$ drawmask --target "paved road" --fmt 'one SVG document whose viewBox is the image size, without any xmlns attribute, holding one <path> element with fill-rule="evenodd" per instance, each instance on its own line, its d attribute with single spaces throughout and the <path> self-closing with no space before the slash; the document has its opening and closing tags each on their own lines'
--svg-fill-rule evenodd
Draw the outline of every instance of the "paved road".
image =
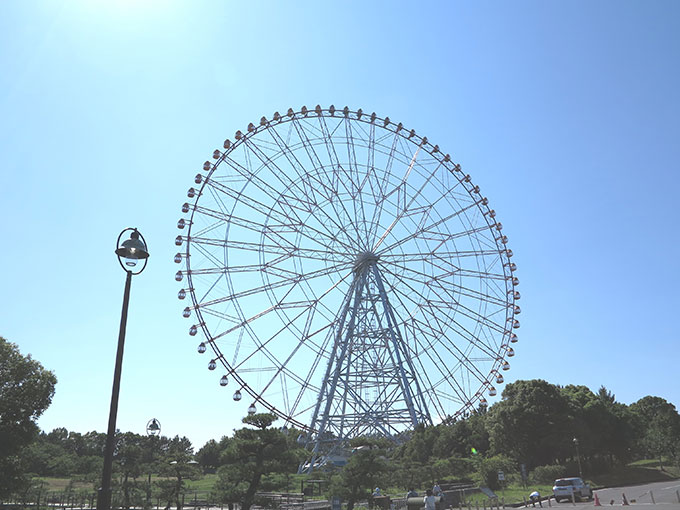
<svg viewBox="0 0 680 510">
<path fill-rule="evenodd" d="M 672 480 L 664 482 L 624 487 L 602 489 L 595 491 L 602 507 L 617 506 L 622 506 L 624 501 L 624 495 L 629 505 L 633 507 L 637 506 L 651 507 L 658 506 L 660 510 L 680 510 L 680 480 Z M 576 502 L 575 505 L 569 502 L 556 503 L 553 499 L 549 506 L 566 510 L 573 506 L 580 507 L 578 510 L 589 508 L 595 508 L 595 502 Z M 548 506 L 544 501 L 543 508 Z"/>
</svg>

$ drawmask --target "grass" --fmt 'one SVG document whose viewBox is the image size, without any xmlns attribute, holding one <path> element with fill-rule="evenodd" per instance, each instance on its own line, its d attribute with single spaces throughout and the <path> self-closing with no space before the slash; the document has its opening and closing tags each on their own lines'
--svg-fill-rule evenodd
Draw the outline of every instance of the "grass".
<svg viewBox="0 0 680 510">
<path fill-rule="evenodd" d="M 661 470 L 658 460 L 645 460 L 632 463 L 603 474 L 586 476 L 586 480 L 594 489 L 646 483 L 676 479 L 680 478 L 680 468 L 666 465 Z M 527 488 L 514 484 L 494 492 L 508 504 L 514 504 L 523 502 L 533 490 L 538 490 L 542 495 L 546 496 L 552 493 L 552 484 L 527 485 Z M 68 478 L 58 478 L 47 477 L 37 479 L 43 482 L 43 489 L 52 492 L 65 492 L 70 486 L 74 491 L 87 490 L 94 491 L 94 483 L 88 482 L 72 481 Z M 207 493 L 211 491 L 217 479 L 217 474 L 206 474 L 198 480 L 186 480 L 188 492 Z M 488 498 L 482 493 L 476 493 L 469 496 L 472 506 L 478 504 L 480 508 L 488 504 Z M 293 492 L 297 492 L 299 488 L 299 477 L 292 477 L 290 482 Z M 402 497 L 406 490 L 393 489 L 387 493 L 397 497 Z M 152 481 L 159 479 L 153 475 Z"/>
<path fill-rule="evenodd" d="M 186 485 L 189 491 L 205 492 L 209 492 L 212 490 L 213 486 L 218 478 L 216 474 L 205 474 L 201 479 L 197 480 L 187 480 Z"/>
<path fill-rule="evenodd" d="M 526 489 L 520 485 L 511 485 L 501 490 L 501 489 L 494 491 L 499 500 L 511 505 L 512 504 L 520 503 L 528 499 L 528 493 L 538 490 L 541 495 L 546 496 L 552 493 L 552 485 L 528 485 Z M 476 493 L 467 497 L 472 506 L 478 506 L 482 509 L 485 505 L 489 506 L 489 500 L 484 493 Z"/>
<path fill-rule="evenodd" d="M 38 483 L 43 482 L 43 489 L 50 492 L 64 492 L 70 487 L 74 490 L 87 489 L 89 490 L 94 488 L 92 482 L 78 481 L 73 481 L 69 478 L 44 477 L 35 478 Z"/>
</svg>

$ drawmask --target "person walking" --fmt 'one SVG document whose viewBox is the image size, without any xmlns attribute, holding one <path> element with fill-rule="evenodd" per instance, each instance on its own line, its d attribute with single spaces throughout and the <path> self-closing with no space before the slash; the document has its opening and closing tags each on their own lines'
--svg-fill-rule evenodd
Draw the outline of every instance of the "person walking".
<svg viewBox="0 0 680 510">
<path fill-rule="evenodd" d="M 425 510 L 436 510 L 436 499 L 431 489 L 427 489 L 426 494 L 426 495 L 423 500 L 425 506 Z"/>
</svg>

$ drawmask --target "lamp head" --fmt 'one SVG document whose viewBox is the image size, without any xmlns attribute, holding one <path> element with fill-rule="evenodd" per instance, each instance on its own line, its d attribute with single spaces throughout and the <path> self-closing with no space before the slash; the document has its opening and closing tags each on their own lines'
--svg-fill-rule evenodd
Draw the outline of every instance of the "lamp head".
<svg viewBox="0 0 680 510">
<path fill-rule="evenodd" d="M 147 425 L 146 430 L 147 428 L 147 434 L 150 436 L 156 436 L 160 434 L 161 428 L 159 421 L 154 418 L 148 422 Z"/>
<path fill-rule="evenodd" d="M 127 229 L 122 232 L 118 240 L 118 248 L 114 251 L 118 257 L 122 267 L 127 271 L 132 271 L 137 265 L 140 260 L 146 261 L 149 256 L 148 248 L 143 238 L 136 228 L 135 229 Z M 130 238 L 120 243 L 120 239 L 127 230 L 131 230 Z M 142 271 L 145 265 L 135 274 L 137 274 Z"/>
</svg>

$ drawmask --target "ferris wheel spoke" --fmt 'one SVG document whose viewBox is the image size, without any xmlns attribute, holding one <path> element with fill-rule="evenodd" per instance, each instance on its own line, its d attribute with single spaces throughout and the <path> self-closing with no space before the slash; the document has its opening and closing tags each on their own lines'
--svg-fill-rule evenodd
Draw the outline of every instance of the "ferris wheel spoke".
<svg viewBox="0 0 680 510">
<path fill-rule="evenodd" d="M 291 271 L 281 270 L 278 281 L 254 287 L 237 292 L 234 292 L 224 297 L 220 298 L 201 304 L 202 307 L 215 305 L 240 299 L 251 295 L 265 292 L 268 289 L 274 289 L 297 285 L 303 279 L 302 275 Z M 324 268 L 304 275 L 304 279 L 308 281 L 312 279 L 339 273 L 335 268 Z M 225 272 L 224 268 L 208 268 L 192 271 L 193 274 L 217 274 Z M 258 270 L 253 266 L 252 271 Z M 342 281 L 342 277 L 338 282 Z"/>
<path fill-rule="evenodd" d="M 189 234 L 187 237 L 187 243 L 189 243 L 194 235 L 198 237 L 215 231 L 216 230 L 221 230 L 224 226 L 224 221 L 220 218 L 204 217 L 194 211 L 191 223 L 189 227 Z M 197 222 L 198 220 L 203 221 L 210 220 L 199 228 Z"/>
<path fill-rule="evenodd" d="M 396 277 L 410 280 L 426 286 L 432 290 L 438 289 L 444 292 L 450 297 L 458 295 L 467 297 L 499 306 L 505 306 L 507 303 L 503 298 L 478 291 L 462 284 L 457 284 L 447 277 L 460 275 L 458 271 L 443 272 L 433 275 L 415 269 L 411 267 L 394 265 L 404 271 L 403 276 L 398 276 L 396 272 L 390 269 L 390 270 Z M 496 280 L 489 276 L 489 282 Z M 473 282 L 479 281 L 476 277 Z M 486 273 L 480 273 L 482 276 Z M 502 280 L 506 280 L 505 276 Z M 410 274 L 407 277 L 406 273 Z"/>
<path fill-rule="evenodd" d="M 315 214 L 322 214 L 326 220 L 324 223 L 329 223 L 336 227 L 340 227 L 336 218 L 331 215 L 322 207 L 318 207 L 319 203 L 317 196 L 317 187 L 310 182 L 308 172 L 305 172 L 302 163 L 286 145 L 278 133 L 279 132 L 273 131 L 272 136 L 280 150 L 286 158 L 298 177 L 303 188 L 301 189 L 298 187 L 302 196 L 311 196 Z M 317 184 L 326 189 L 325 183 L 317 180 Z"/>
<path fill-rule="evenodd" d="M 275 164 L 271 159 L 266 157 L 254 144 L 248 142 L 248 146 L 253 153 L 259 158 L 261 162 L 269 168 L 273 167 L 274 171 L 270 172 L 281 184 L 290 189 L 295 189 L 301 194 L 288 197 L 291 200 L 286 200 L 286 205 L 293 207 L 299 202 L 306 203 L 307 207 L 302 209 L 305 213 L 311 214 L 321 209 L 317 207 L 311 207 L 313 204 L 305 200 L 301 200 L 299 196 L 303 196 L 304 190 L 300 188 L 298 183 L 289 179 L 290 178 L 283 179 L 288 176 L 284 171 Z M 340 226 L 332 216 L 327 215 L 327 220 L 337 227 Z M 326 185 L 322 181 L 318 183 L 323 186 Z"/>
<path fill-rule="evenodd" d="M 307 372 L 303 385 L 295 397 L 289 411 L 292 416 L 299 412 L 298 408 L 304 395 L 312 385 L 311 381 L 316 373 L 320 362 L 327 356 L 330 351 L 329 344 L 332 338 L 332 334 L 330 333 L 324 336 L 322 341 L 315 347 L 318 354 L 314 359 Z M 313 313 L 309 313 L 303 330 L 302 341 L 305 341 L 323 333 L 327 330 L 332 331 L 332 326 L 334 323 L 334 319 L 327 322 L 327 325 L 313 332 L 311 330 L 313 323 Z"/>
<path fill-rule="evenodd" d="M 385 189 L 388 185 L 391 174 L 392 159 L 388 157 L 388 163 L 382 176 L 378 175 L 374 172 L 376 143 L 389 138 L 391 133 L 387 134 L 380 140 L 376 140 L 375 133 L 375 125 L 371 123 L 368 132 L 360 126 L 356 131 L 352 128 L 352 124 L 347 119 L 346 124 L 356 170 L 362 222 L 366 225 L 366 237 L 369 241 L 374 238 L 380 225 L 381 207 L 384 202 Z M 361 176 L 355 150 L 355 141 L 357 132 L 362 134 L 361 140 L 366 151 L 367 158 L 365 170 L 363 177 Z M 392 138 L 392 146 L 390 154 L 394 151 L 398 137 L 396 133 Z M 370 220 L 366 211 L 366 206 L 370 206 Z M 368 197 L 370 193 L 370 199 L 365 199 L 364 195 Z M 363 192 L 366 188 L 369 192 Z"/>
<path fill-rule="evenodd" d="M 211 189 L 219 192 L 232 199 L 242 205 L 263 216 L 268 216 L 280 222 L 291 222 L 291 215 L 287 214 L 275 209 L 261 201 L 253 199 L 252 197 L 244 197 L 243 193 L 233 190 L 224 184 L 213 179 L 206 179 L 205 184 Z M 300 200 L 295 203 L 297 204 L 290 206 L 307 213 L 311 212 L 311 207 L 307 208 L 299 206 Z M 229 214 L 222 210 L 214 213 L 224 215 Z M 296 217 L 297 222 L 300 223 L 300 219 Z"/>
<path fill-rule="evenodd" d="M 308 385 L 296 376 L 296 371 L 289 368 L 288 365 L 304 344 L 305 340 L 304 331 L 308 332 L 310 321 L 306 319 L 303 331 L 303 338 L 297 343 L 284 361 L 278 364 L 274 375 L 264 384 L 259 392 L 259 396 L 263 395 L 282 373 L 285 369 L 290 376 L 298 381 L 304 389 Z M 314 315 L 314 305 L 307 307 L 292 319 L 273 335 L 254 352 L 253 355 L 266 347 L 268 343 L 274 341 L 279 335 L 284 333 L 293 325 L 295 321 L 306 313 L 309 315 Z M 317 351 L 318 355 L 315 360 L 321 359 L 321 351 Z M 247 362 L 249 358 L 244 358 L 240 364 Z"/>
<path fill-rule="evenodd" d="M 508 303 L 499 297 L 473 290 L 463 285 L 453 283 L 448 277 L 457 275 L 455 271 L 444 272 L 434 275 L 419 271 L 410 267 L 393 265 L 390 267 L 385 267 L 385 271 L 393 275 L 395 279 L 403 283 L 412 282 L 419 287 L 426 286 L 429 291 L 439 295 L 438 291 L 442 292 L 450 299 L 457 300 L 461 297 L 467 297 L 479 302 L 484 302 L 501 307 L 505 307 Z M 403 273 L 398 273 L 395 269 L 402 269 Z"/>
<path fill-rule="evenodd" d="M 369 173 L 365 172 L 363 179 L 359 169 L 356 151 L 356 144 L 351 122 L 346 118 L 344 123 L 345 129 L 345 135 L 348 141 L 347 146 L 347 153 L 349 168 L 350 180 L 356 188 L 352 202 L 354 209 L 354 216 L 357 220 L 357 225 L 365 230 L 367 224 L 363 188 L 368 179 Z M 369 232 L 361 232 L 357 228 L 357 235 L 366 239 Z"/>
<path fill-rule="evenodd" d="M 420 252 L 410 252 L 406 253 L 400 252 L 388 252 L 381 254 L 380 259 L 391 263 L 395 263 L 404 264 L 410 262 L 420 262 L 424 259 L 431 257 L 457 270 L 461 268 L 450 261 L 454 259 L 467 258 L 479 258 L 492 261 L 491 263 L 498 262 L 500 259 L 498 251 L 492 250 L 468 251 L 449 251 L 436 248 L 432 250 L 424 250 Z"/>
<path fill-rule="evenodd" d="M 322 345 L 317 345 L 315 350 L 318 354 L 314 360 L 306 377 L 303 381 L 297 374 L 298 367 L 293 370 L 287 367 L 288 363 L 296 353 L 299 348 L 320 331 L 310 334 L 309 330 L 312 324 L 310 318 L 312 314 L 308 314 L 308 318 L 304 327 L 302 339 L 284 364 L 279 366 L 277 373 L 278 375 L 285 371 L 288 376 L 299 384 L 301 388 L 289 413 L 293 417 L 300 401 L 306 391 L 318 392 L 318 388 L 311 386 L 310 382 L 311 378 L 316 371 L 318 364 L 324 358 L 323 353 L 327 353 L 328 334 L 325 341 Z M 270 337 L 270 339 L 261 345 L 247 358 L 242 360 L 240 364 L 244 363 L 257 352 L 266 348 L 266 344 L 275 339 L 293 324 L 294 320 L 304 314 L 306 310 L 303 310 L 299 315 L 292 320 L 280 330 Z M 274 381 L 274 376 L 258 394 L 256 398 L 260 398 Z"/>
<path fill-rule="evenodd" d="M 423 196 L 423 191 L 428 188 L 437 171 L 442 167 L 439 161 L 436 167 L 428 173 L 423 181 L 417 190 L 409 196 L 408 195 L 406 186 L 415 164 L 421 147 L 419 146 L 414 153 L 412 158 L 400 183 L 390 191 L 383 196 L 382 203 L 393 194 L 397 193 L 395 217 L 392 223 L 386 230 L 374 247 L 374 252 L 384 240 L 396 224 L 400 222 L 403 217 L 420 212 L 420 207 L 412 212 L 414 202 L 418 199 Z M 434 203 L 430 202 L 427 208 L 423 208 L 424 213 L 421 223 L 429 216 L 429 211 L 433 209 L 436 205 L 436 200 Z M 394 145 L 390 154 L 390 160 L 393 160 Z M 443 200 L 445 196 L 443 193 L 438 200 Z M 450 194 L 456 186 L 448 190 Z M 380 208 L 381 212 L 383 207 L 381 202 Z"/>
<path fill-rule="evenodd" d="M 341 278 L 324 292 L 319 295 L 317 299 L 300 302 L 284 302 L 283 299 L 292 291 L 291 287 L 278 304 L 268 308 L 246 319 L 245 318 L 235 326 L 224 332 L 214 336 L 213 338 L 220 338 L 261 318 L 265 315 L 277 309 L 292 308 L 304 308 L 300 315 L 312 307 L 316 310 L 319 304 L 322 304 L 324 298 L 337 288 L 340 284 L 348 278 L 351 273 L 349 272 Z M 331 326 L 327 325 L 303 337 L 304 341 L 308 341 Z M 288 322 L 285 326 L 289 326 L 293 323 Z M 201 304 L 202 307 L 209 305 L 207 304 Z"/>
<path fill-rule="evenodd" d="M 196 250 L 204 257 L 206 262 L 211 263 L 214 265 L 221 265 L 221 260 L 217 257 L 205 246 L 200 245 L 196 245 Z M 190 269 L 190 266 L 187 267 Z"/>
<path fill-rule="evenodd" d="M 437 301 L 423 295 L 417 288 L 405 283 L 406 287 L 410 290 L 408 293 L 392 293 L 399 299 L 403 297 L 413 303 L 423 313 L 427 313 L 434 303 L 438 304 L 437 313 L 446 316 L 448 325 L 455 324 L 460 326 L 453 316 L 447 315 L 447 310 L 454 310 L 458 312 L 459 308 L 463 306 L 461 303 L 456 303 L 452 306 L 450 300 Z M 473 314 L 477 316 L 479 321 L 483 321 L 487 326 L 502 333 L 506 331 L 504 328 L 499 329 L 498 325 L 490 321 L 485 317 L 479 314 Z M 479 342 L 479 338 L 468 332 L 468 336 L 459 333 L 460 336 L 467 339 L 471 345 L 478 347 L 483 346 Z M 434 320 L 436 324 L 440 324 L 440 320 L 439 315 L 434 315 L 425 323 L 427 324 Z M 445 329 L 440 329 L 442 336 Z M 415 321 L 415 315 L 411 317 Z M 494 353 L 490 349 L 488 353 Z"/>
<path fill-rule="evenodd" d="M 222 212 L 204 207 L 196 207 L 195 210 L 200 213 L 213 218 L 227 222 L 233 226 L 237 226 L 258 234 L 265 233 L 275 243 L 277 238 L 292 246 L 296 245 L 281 235 L 292 232 L 303 235 L 307 239 L 320 246 L 324 246 L 324 242 L 331 242 L 333 238 L 331 234 L 311 227 L 310 225 L 302 222 L 294 222 L 282 215 L 278 218 L 281 223 L 271 224 L 262 223 L 231 214 L 226 215 Z M 349 246 L 344 247 L 349 250 Z"/>
<path fill-rule="evenodd" d="M 236 199 L 230 195 L 232 194 L 227 192 L 227 190 L 223 187 L 221 188 L 217 186 L 217 182 L 213 182 L 208 178 L 204 181 L 205 183 L 203 189 L 207 189 L 214 202 L 218 208 L 222 213 L 227 214 L 228 207 L 225 201 L 226 198 L 230 198 L 235 201 Z"/>
<path fill-rule="evenodd" d="M 504 326 L 489 319 L 495 315 L 503 314 L 503 318 L 505 318 L 506 309 L 497 309 L 494 313 L 485 315 L 478 313 L 463 304 L 464 303 L 459 302 L 453 307 L 457 313 L 462 315 L 477 322 L 477 326 L 484 326 L 489 329 L 501 334 L 503 334 L 508 330 Z M 440 302 L 440 306 L 444 307 L 446 302 Z M 447 308 L 452 308 L 449 304 Z"/>
<path fill-rule="evenodd" d="M 483 342 L 479 336 L 474 334 L 457 320 L 454 316 L 447 313 L 448 308 L 443 308 L 443 312 L 436 312 L 440 315 L 438 315 L 429 310 L 428 316 L 428 320 L 434 320 L 441 321 L 440 317 L 446 318 L 451 323 L 446 325 L 456 332 L 459 337 L 466 340 L 471 348 L 475 349 L 484 353 L 491 359 L 497 357 L 498 353 L 490 346 Z M 467 366 L 476 367 L 467 356 L 463 355 L 463 351 L 456 345 L 456 349 L 463 357 L 459 360 Z M 429 307 L 435 304 L 440 307 L 447 303 L 435 302 L 428 303 Z M 475 368 L 480 377 L 483 377 L 480 371 Z"/>
<path fill-rule="evenodd" d="M 241 191 L 237 192 L 238 199 L 241 204 L 250 207 L 265 218 L 274 218 L 278 221 L 284 223 L 301 225 L 304 223 L 294 211 L 299 210 L 307 214 L 312 213 L 314 209 L 311 204 L 305 201 L 301 201 L 298 197 L 287 196 L 277 191 L 273 184 L 261 178 L 246 167 L 237 163 L 230 158 L 224 157 L 224 161 L 231 165 L 238 172 L 250 183 L 272 200 L 272 204 L 277 204 L 282 199 L 286 199 L 286 209 L 290 212 L 286 214 L 281 211 L 277 210 L 272 206 L 268 206 L 262 202 L 247 198 Z M 246 143 L 244 154 L 249 155 L 252 150 Z M 208 180 L 216 186 L 222 185 L 213 180 Z M 252 152 L 259 158 L 260 154 Z M 276 175 L 280 172 L 271 172 L 272 174 Z M 291 215 L 296 220 L 292 221 Z"/>
<path fill-rule="evenodd" d="M 337 171 L 340 164 L 328 130 L 322 116 L 319 121 L 319 135 L 326 148 L 329 158 L 329 165 L 324 165 L 321 158 L 316 151 L 312 142 L 307 135 L 299 121 L 293 119 L 293 124 L 309 158 L 315 168 L 319 169 L 330 166 L 333 178 L 329 184 L 323 181 L 318 173 L 310 173 L 309 176 L 319 188 L 327 192 L 326 199 L 338 218 L 345 218 L 348 222 L 352 223 L 351 218 L 347 210 L 343 201 L 339 199 L 339 182 Z M 338 224 L 340 233 L 345 230 L 343 226 Z M 342 214 L 338 212 L 337 206 L 339 206 Z"/>
<path fill-rule="evenodd" d="M 421 346 L 437 371 L 442 376 L 438 378 L 439 383 L 430 379 L 434 388 L 437 384 L 452 383 L 448 388 L 454 390 L 457 395 L 462 396 L 468 395 L 465 389 L 461 384 L 459 378 L 453 377 L 450 374 L 458 370 L 455 366 L 453 370 L 449 368 L 442 368 L 451 365 L 441 354 L 447 354 L 457 361 L 457 367 L 465 368 L 467 376 L 471 376 L 475 378 L 481 386 L 486 380 L 486 377 L 476 366 L 467 355 L 452 342 L 445 343 L 439 343 L 435 341 L 430 341 Z M 423 328 L 427 328 L 427 323 L 422 323 Z"/>
<path fill-rule="evenodd" d="M 435 300 L 431 298 L 427 299 L 428 303 L 437 302 L 442 308 L 444 311 L 450 309 L 470 319 L 476 320 L 478 325 L 482 325 L 501 334 L 505 333 L 506 328 L 490 319 L 492 317 L 501 313 L 503 314 L 503 318 L 505 318 L 505 308 L 499 308 L 492 314 L 486 314 L 486 315 L 476 312 L 468 307 L 454 294 L 446 295 L 447 299 L 441 299 Z M 489 300 L 483 300 L 489 302 Z"/>
<path fill-rule="evenodd" d="M 463 236 L 481 232 L 489 228 L 488 226 L 479 227 L 475 229 L 471 229 L 460 232 L 454 234 L 450 233 L 442 232 L 439 228 L 463 214 L 466 209 L 461 209 L 426 225 L 422 224 L 413 232 L 409 235 L 402 238 L 390 245 L 384 247 L 379 253 L 390 253 L 400 246 L 415 239 L 421 238 L 425 238 L 425 235 L 436 236 L 440 239 L 441 243 L 450 241 Z M 475 206 L 475 204 L 470 204 L 466 207 L 469 209 Z"/>
<path fill-rule="evenodd" d="M 345 136 L 348 141 L 346 145 L 347 155 L 350 174 L 359 194 L 361 193 L 361 174 L 360 176 L 356 152 L 356 146 L 358 144 L 355 139 L 351 123 L 348 116 L 343 123 L 345 130 Z M 365 220 L 365 217 L 360 219 Z"/>
<path fill-rule="evenodd" d="M 239 250 L 250 253 L 260 250 L 263 254 L 278 255 L 291 255 L 302 259 L 326 261 L 328 256 L 327 250 L 303 248 L 290 243 L 286 246 L 279 244 L 263 244 L 251 242 L 238 241 L 229 239 L 222 239 L 192 236 L 190 240 L 198 246 L 206 245 L 229 249 L 230 250 Z"/>
<path fill-rule="evenodd" d="M 430 352 L 434 349 L 434 345 L 430 342 L 423 344 L 422 340 L 416 340 L 417 345 L 416 352 L 425 353 L 415 357 L 415 364 L 421 368 L 417 371 L 421 374 L 423 384 L 431 390 L 427 392 L 427 397 L 430 401 L 436 412 L 440 415 L 446 414 L 445 409 L 438 397 L 438 394 L 434 391 L 435 385 L 430 375 L 432 372 L 432 367 L 426 367 L 424 363 L 425 356 L 430 359 L 438 372 L 439 370 L 437 361 L 433 361 Z M 427 334 L 420 336 L 413 335 L 417 338 L 423 339 L 427 338 Z M 458 381 L 452 381 L 453 386 L 458 386 Z M 440 360 L 439 363 L 445 363 L 445 360 Z M 421 334 L 426 332 L 420 331 Z"/>
<path fill-rule="evenodd" d="M 376 242 L 373 247 L 373 251 L 375 252 L 392 230 L 396 224 L 400 221 L 407 208 L 406 203 L 406 183 L 415 163 L 421 147 L 418 147 L 415 152 L 411 161 L 409 164 L 401 181 L 395 188 L 385 194 L 384 199 L 385 200 L 393 194 L 397 193 L 395 217 L 391 224 L 387 227 L 381 237 Z M 403 197 L 403 207 L 400 212 L 399 206 L 402 200 L 399 195 L 400 190 Z M 382 204 L 379 205 L 382 212 Z"/>
<path fill-rule="evenodd" d="M 207 315 L 218 318 L 223 321 L 234 323 L 238 322 L 239 320 L 238 316 L 228 314 L 220 310 L 213 309 L 209 308 L 201 309 L 202 316 Z M 214 339 L 210 340 L 213 341 Z"/>
<path fill-rule="evenodd" d="M 235 225 L 244 228 L 253 232 L 260 232 L 265 228 L 265 224 L 230 214 L 225 214 L 219 211 L 205 207 L 196 207 L 195 211 L 199 213 L 224 222 L 230 225 Z"/>
<path fill-rule="evenodd" d="M 347 186 L 356 183 L 352 177 L 350 172 L 349 176 L 338 157 L 333 140 L 333 132 L 329 130 L 324 118 L 319 116 L 319 122 L 322 134 L 322 138 L 325 144 L 332 169 L 333 175 L 333 187 L 339 195 L 341 185 L 352 199 L 352 203 L 355 204 L 356 191 Z M 353 232 L 359 233 L 354 217 L 347 209 L 343 200 L 337 200 L 345 217 Z M 348 177 L 348 179 L 343 179 L 340 172 Z"/>
<path fill-rule="evenodd" d="M 437 329 L 434 338 L 445 338 L 445 331 L 451 325 L 449 321 L 454 322 L 453 317 L 447 317 L 448 321 L 445 323 L 441 323 L 439 315 L 432 315 L 427 321 L 419 322 L 415 314 L 411 314 L 409 318 L 412 324 L 422 324 L 424 328 L 419 335 L 414 335 L 413 340 L 419 344 L 421 338 L 429 338 L 433 335 L 428 334 L 427 331 L 431 331 L 432 325 L 437 324 L 441 326 Z M 394 295 L 402 304 L 404 308 L 407 308 L 401 299 L 403 297 L 412 302 L 417 307 L 421 314 L 425 314 L 429 315 L 429 309 L 432 305 L 433 301 L 422 296 L 420 300 L 416 300 L 412 297 L 419 294 L 418 289 L 408 286 L 411 292 L 407 293 L 395 293 Z M 460 357 L 454 354 L 461 363 L 467 359 L 463 352 L 455 344 L 454 346 Z M 471 342 L 471 346 L 475 344 L 476 339 Z M 443 365 L 435 364 L 438 368 Z M 448 301 L 445 303 L 448 305 Z"/>
</svg>

